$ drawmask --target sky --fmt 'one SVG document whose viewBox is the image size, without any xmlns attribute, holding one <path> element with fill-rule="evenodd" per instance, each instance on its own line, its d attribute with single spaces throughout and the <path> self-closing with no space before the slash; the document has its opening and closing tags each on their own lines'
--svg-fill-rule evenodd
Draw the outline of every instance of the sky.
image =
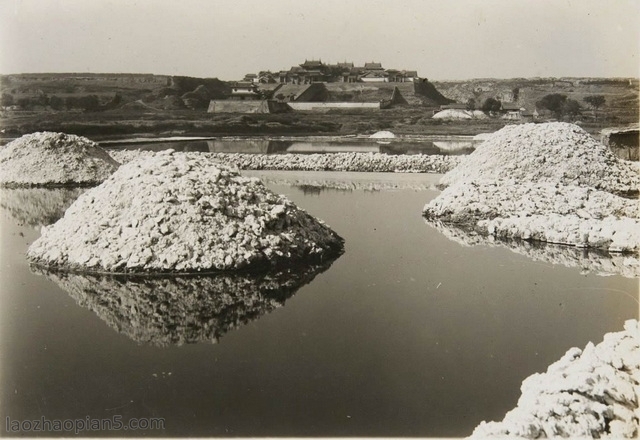
<svg viewBox="0 0 640 440">
<path fill-rule="evenodd" d="M 280 71 L 314 58 L 327 63 L 348 61 L 360 65 L 370 61 L 380 62 L 386 68 L 417 70 L 421 77 L 437 80 L 448 79 L 581 76 L 594 77 L 640 77 L 640 0 L 233 0 L 0 0 L 0 74 L 57 72 L 138 73 L 215 77 L 225 80 L 239 80 L 246 74 L 265 70 Z"/>
</svg>

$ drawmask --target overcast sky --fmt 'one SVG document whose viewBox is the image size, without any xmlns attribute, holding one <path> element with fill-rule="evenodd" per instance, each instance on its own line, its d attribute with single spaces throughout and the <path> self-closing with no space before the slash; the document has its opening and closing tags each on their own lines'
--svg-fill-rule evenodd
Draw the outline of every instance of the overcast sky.
<svg viewBox="0 0 640 440">
<path fill-rule="evenodd" d="M 0 73 L 49 72 L 115 72 L 169 74 L 219 78 L 226 80 L 241 79 L 245 74 L 262 70 L 283 70 L 313 58 L 325 62 L 352 61 L 358 66 L 370 61 L 381 62 L 385 68 L 417 70 L 420 76 L 433 79 L 500 78 L 545 76 L 640 77 L 640 0 L 226 0 L 0 0 Z"/>
</svg>

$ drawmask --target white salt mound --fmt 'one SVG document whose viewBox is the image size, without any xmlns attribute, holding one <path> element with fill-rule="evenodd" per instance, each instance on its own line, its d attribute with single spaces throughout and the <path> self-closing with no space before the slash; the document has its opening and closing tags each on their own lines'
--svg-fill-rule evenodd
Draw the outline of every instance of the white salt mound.
<svg viewBox="0 0 640 440">
<path fill-rule="evenodd" d="M 431 118 L 435 119 L 458 120 L 469 120 L 474 119 L 474 115 L 471 111 L 463 110 L 448 109 L 438 112 Z"/>
<path fill-rule="evenodd" d="M 369 138 L 380 139 L 385 139 L 396 138 L 395 134 L 389 131 L 379 131 L 369 136 Z"/>
<path fill-rule="evenodd" d="M 503 238 L 516 238 L 602 249 L 612 252 L 640 252 L 640 214 L 638 201 L 621 197 L 592 188 L 548 183 L 521 183 L 507 178 L 496 182 L 485 182 L 479 183 L 464 181 L 447 188 L 435 199 L 425 207 L 424 214 L 429 218 L 436 218 L 442 221 L 470 227 L 479 232 Z"/>
<path fill-rule="evenodd" d="M 640 204 L 637 198 L 631 199 L 620 197 L 618 193 L 634 193 L 640 188 L 640 175 L 637 167 L 616 157 L 604 146 L 592 138 L 579 127 L 564 123 L 528 124 L 506 127 L 490 136 L 471 154 L 454 169 L 443 176 L 441 183 L 451 185 L 424 207 L 423 213 L 427 218 L 436 219 L 500 238 L 532 240 L 601 249 L 611 252 L 640 252 Z"/>
<path fill-rule="evenodd" d="M 535 374 L 524 380 L 521 388 L 522 394 L 515 409 L 509 411 L 501 422 L 482 422 L 473 432 L 472 438 L 537 438 L 560 437 L 583 438 L 637 438 L 640 434 L 638 398 L 640 391 L 640 329 L 636 320 L 630 320 L 625 323 L 625 331 L 605 334 L 604 341 L 595 346 L 590 342 L 583 351 L 573 347 L 558 361 L 550 366 L 546 373 Z"/>
<path fill-rule="evenodd" d="M 119 164 L 105 151 L 94 142 L 86 138 L 62 133 L 46 132 L 38 132 L 29 135 L 25 135 L 0 148 L 0 186 L 52 186 L 75 185 L 94 185 L 103 181 L 118 168 Z"/>
<path fill-rule="evenodd" d="M 576 125 L 562 122 L 540 124 L 526 124 L 506 126 L 488 138 L 456 168 L 448 172 L 441 180 L 441 184 L 450 185 L 463 180 L 495 180 L 506 177 L 525 182 L 548 182 L 588 186 L 610 192 L 619 193 L 638 191 L 640 187 L 640 176 L 634 166 L 629 163 L 619 159 L 605 146 Z"/>
<path fill-rule="evenodd" d="M 344 152 L 346 153 L 316 154 L 268 154 L 246 153 L 203 153 L 221 163 L 243 170 L 324 171 L 386 172 L 437 173 L 444 173 L 452 169 L 462 160 L 464 156 L 457 156 L 409 154 L 394 155 L 381 153 Z M 139 157 L 153 155 L 152 151 L 136 150 L 110 150 L 110 154 L 121 163 L 125 163 Z"/>
<path fill-rule="evenodd" d="M 40 265 L 101 272 L 191 272 L 257 268 L 298 260 L 321 258 L 326 254 L 340 252 L 344 241 L 328 227 L 297 207 L 285 197 L 272 193 L 256 178 L 241 177 L 237 171 L 221 165 L 202 154 L 175 154 L 171 149 L 163 152 L 125 164 L 102 184 L 86 192 L 73 203 L 58 222 L 42 229 L 42 236 L 32 244 L 28 251 L 29 260 Z"/>
</svg>

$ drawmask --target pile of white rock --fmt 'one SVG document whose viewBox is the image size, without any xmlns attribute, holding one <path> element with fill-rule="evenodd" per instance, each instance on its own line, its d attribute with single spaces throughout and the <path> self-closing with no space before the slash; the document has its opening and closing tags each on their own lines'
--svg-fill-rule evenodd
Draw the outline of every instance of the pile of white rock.
<svg viewBox="0 0 640 440">
<path fill-rule="evenodd" d="M 370 153 L 347 152 L 343 153 L 319 154 L 269 154 L 213 153 L 213 157 L 219 161 L 242 169 L 263 170 L 329 171 L 380 172 L 444 173 L 452 169 L 462 161 L 461 156 L 427 155 L 391 155 L 383 153 Z"/>
<path fill-rule="evenodd" d="M 516 408 L 507 413 L 501 422 L 483 422 L 473 431 L 472 438 L 548 438 L 552 437 L 587 438 L 637 438 L 640 434 L 640 410 L 638 406 L 640 395 L 640 328 L 636 320 L 626 321 L 624 331 L 605 334 L 604 341 L 595 346 L 590 342 L 583 351 L 577 348 L 571 349 L 558 361 L 550 366 L 546 373 L 532 375 L 523 382 L 521 389 L 522 393 Z"/>
<path fill-rule="evenodd" d="M 392 155 L 381 153 L 370 153 L 347 152 L 343 153 L 311 154 L 262 154 L 240 153 L 206 153 L 219 162 L 226 165 L 236 167 L 242 170 L 316 171 L 386 172 L 433 173 L 444 173 L 451 170 L 463 160 L 463 156 L 427 155 Z M 149 155 L 153 153 L 147 151 L 127 150 L 111 150 L 110 154 L 117 160 L 123 163 L 131 160 L 140 155 Z"/>
<path fill-rule="evenodd" d="M 44 266 L 84 271 L 111 272 L 195 272 L 242 269 L 256 269 L 296 261 L 325 258 L 330 254 L 342 251 L 343 241 L 335 232 L 284 197 L 271 192 L 256 178 L 241 177 L 236 170 L 222 166 L 204 154 L 179 154 L 169 150 L 124 164 L 102 184 L 89 190 L 77 199 L 56 224 L 43 228 L 41 237 L 30 246 L 27 255 L 32 262 Z"/>
<path fill-rule="evenodd" d="M 215 343 L 225 334 L 279 308 L 304 285 L 312 281 L 316 275 L 329 268 L 334 260 L 330 259 L 317 264 L 298 265 L 258 274 L 242 273 L 221 273 L 213 275 L 156 277 L 80 274 L 62 271 L 51 271 L 33 267 L 35 273 L 44 275 L 66 291 L 79 305 L 92 311 L 112 328 L 139 343 L 159 346 L 178 345 L 189 343 L 210 342 Z"/>
<path fill-rule="evenodd" d="M 117 169 L 119 165 L 109 154 L 94 142 L 86 138 L 69 134 L 50 132 L 39 132 L 25 135 L 0 148 L 0 186 L 12 187 L 29 186 L 53 186 L 94 185 L 103 181 Z"/>
<path fill-rule="evenodd" d="M 577 125 L 566 123 L 557 123 L 509 125 L 496 132 L 481 143 L 465 162 L 443 176 L 441 183 L 447 186 L 463 181 L 497 181 L 504 178 L 509 178 L 516 181 L 541 183 L 547 182 L 571 185 L 587 186 L 614 193 L 638 192 L 640 188 L 640 177 L 636 164 L 618 159 L 607 147 L 595 139 Z"/>
<path fill-rule="evenodd" d="M 451 185 L 424 207 L 424 214 L 427 218 L 452 223 L 497 237 L 541 241 L 602 249 L 612 252 L 640 252 L 640 205 L 637 198 L 626 198 L 619 195 L 637 193 L 640 186 L 640 173 L 635 165 L 618 159 L 605 147 L 597 142 L 579 127 L 565 123 L 527 124 L 506 127 L 487 139 L 455 169 L 443 176 L 440 184 Z"/>
</svg>

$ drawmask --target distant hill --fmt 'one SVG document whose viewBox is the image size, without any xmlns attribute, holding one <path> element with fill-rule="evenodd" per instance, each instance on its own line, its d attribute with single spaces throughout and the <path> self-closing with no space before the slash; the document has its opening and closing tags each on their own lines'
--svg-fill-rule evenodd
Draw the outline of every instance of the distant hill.
<svg viewBox="0 0 640 440">
<path fill-rule="evenodd" d="M 215 78 L 199 78 L 145 74 L 101 74 L 79 73 L 44 73 L 42 74 L 26 74 L 0 75 L 0 88 L 3 107 L 15 105 L 25 109 L 43 109 L 47 107 L 57 110 L 81 109 L 86 110 L 110 110 L 118 108 L 139 108 L 134 103 L 141 101 L 149 105 L 143 108 L 156 107 L 166 108 L 169 101 L 179 106 L 174 100 L 167 100 L 166 97 L 179 96 L 189 93 L 195 93 L 194 105 L 206 108 L 210 99 L 220 99 L 230 96 L 230 88 L 228 84 Z"/>
<path fill-rule="evenodd" d="M 143 74 L 42 73 L 0 75 L 0 107 L 12 110 L 49 111 L 53 110 L 125 112 L 166 112 L 188 109 L 206 112 L 210 100 L 224 99 L 231 96 L 231 83 L 212 78 Z M 376 82 L 364 83 L 326 83 L 327 101 L 374 102 L 391 99 L 396 86 L 404 103 L 398 106 L 407 109 L 415 108 L 422 111 L 452 102 L 466 103 L 472 98 L 478 108 L 488 97 L 516 104 L 532 112 L 536 107 L 536 102 L 547 94 L 560 93 L 579 102 L 583 108 L 583 117 L 589 117 L 592 111 L 584 101 L 585 96 L 603 95 L 607 102 L 598 111 L 598 118 L 615 124 L 637 122 L 639 105 L 639 82 L 637 78 L 515 78 L 511 79 L 475 79 L 459 81 L 426 81 L 395 83 Z"/>
<path fill-rule="evenodd" d="M 585 113 L 589 113 L 589 108 L 583 99 L 591 95 L 603 95 L 606 100 L 605 105 L 598 111 L 603 118 L 617 119 L 623 122 L 634 122 L 638 121 L 639 97 L 639 82 L 637 78 L 516 78 L 512 79 L 477 79 L 457 81 L 433 81 L 434 86 L 445 96 L 454 100 L 459 103 L 467 103 L 469 99 L 473 99 L 479 108 L 487 98 L 497 99 L 503 102 L 513 102 L 531 111 L 536 110 L 536 102 L 546 95 L 556 93 L 566 95 L 568 99 L 574 99 L 582 105 Z"/>
</svg>

